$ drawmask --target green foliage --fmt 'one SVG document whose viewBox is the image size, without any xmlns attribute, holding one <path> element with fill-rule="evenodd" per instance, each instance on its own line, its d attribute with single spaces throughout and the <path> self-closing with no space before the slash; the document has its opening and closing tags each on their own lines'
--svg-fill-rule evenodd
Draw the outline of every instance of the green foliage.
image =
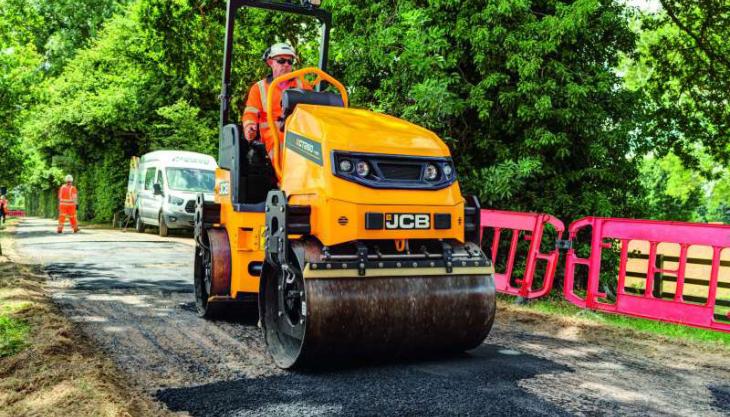
<svg viewBox="0 0 730 417">
<path fill-rule="evenodd" d="M 85 0 L 81 2 L 73 0 L 40 1 L 32 0 L 0 0 L 0 42 L 4 45 L 27 45 L 42 53 L 45 59 L 43 69 L 52 73 L 58 73 L 79 48 L 85 46 L 88 41 L 96 37 L 101 26 L 112 14 L 121 9 L 128 0 Z"/>
<path fill-rule="evenodd" d="M 27 151 L 22 145 L 20 134 L 21 116 L 33 103 L 33 98 L 27 94 L 41 78 L 38 69 L 41 60 L 39 55 L 32 46 L 24 46 L 11 46 L 0 49 L 0 144 L 0 159 L 3 167 L 0 185 L 12 188 L 22 182 L 21 176 L 24 165 L 24 160 L 27 156 Z"/>
<path fill-rule="evenodd" d="M 180 100 L 170 106 L 160 107 L 156 113 L 164 119 L 156 125 L 151 147 L 153 150 L 170 149 L 184 149 L 212 155 L 217 154 L 218 134 L 217 128 L 207 124 L 200 123 L 200 109 L 184 101 Z"/>
<path fill-rule="evenodd" d="M 694 218 L 697 210 L 702 205 L 704 193 L 702 187 L 705 180 L 699 173 L 684 167 L 679 157 L 671 153 L 661 158 L 648 156 L 642 161 L 641 174 L 642 182 L 646 191 L 645 201 L 647 206 L 647 213 L 652 219 L 673 220 L 689 220 Z"/>
<path fill-rule="evenodd" d="M 661 15 L 636 17 L 622 2 L 611 0 L 449 0 L 381 2 L 358 0 L 327 0 L 324 5 L 334 13 L 330 71 L 347 85 L 353 105 L 399 116 L 437 132 L 451 147 L 464 193 L 477 193 L 484 206 L 517 210 L 545 211 L 569 221 L 583 215 L 626 216 L 707 220 L 728 218 L 728 175 L 722 163 L 727 150 L 727 43 L 727 6 L 713 0 L 690 3 L 662 0 L 667 11 Z M 31 212 L 55 215 L 55 193 L 65 173 L 73 173 L 80 193 L 80 218 L 107 220 L 122 207 L 129 157 L 157 149 L 184 149 L 216 155 L 225 0 L 105 0 L 40 2 L 33 0 L 0 0 L 0 141 L 0 158 L 8 162 L 1 186 L 23 184 Z M 237 16 L 232 84 L 234 114 L 250 84 L 268 73 L 259 56 L 272 42 L 289 41 L 297 47 L 306 66 L 317 62 L 318 23 L 309 18 L 246 8 Z M 697 141 L 716 162 L 705 164 L 693 151 Z M 630 24 L 641 25 L 638 47 Z"/>
<path fill-rule="evenodd" d="M 711 183 L 711 190 L 709 200 L 699 213 L 703 220 L 715 222 L 721 222 L 726 224 L 730 224 L 730 169 L 725 169 L 721 176 L 715 181 Z"/>
<path fill-rule="evenodd" d="M 618 63 L 618 52 L 630 53 L 634 47 L 634 35 L 629 28 L 625 8 L 612 1 L 451 1 L 378 3 L 346 0 L 328 1 L 339 26 L 350 29 L 333 32 L 335 70 L 351 88 L 353 103 L 403 117 L 438 132 L 452 147 L 465 191 L 478 194 L 486 205 L 510 209 L 547 211 L 568 219 L 587 214 L 604 215 L 632 215 L 640 213 L 635 196 L 639 196 L 637 161 L 629 156 L 640 138 L 633 136 L 637 107 L 636 94 L 620 88 L 621 82 L 612 69 Z"/>
<path fill-rule="evenodd" d="M 649 138 L 656 152 L 663 153 L 671 151 L 682 158 L 686 164 L 697 168 L 698 161 L 692 155 L 697 143 L 703 144 L 709 154 L 722 163 L 727 163 L 730 159 L 730 47 L 727 42 L 730 32 L 730 4 L 724 0 L 702 0 L 689 2 L 677 0 L 661 0 L 664 11 L 655 15 L 647 15 L 641 20 L 643 32 L 636 61 L 629 76 L 634 79 L 634 86 L 642 91 L 646 105 L 646 115 L 642 122 L 642 131 Z"/>
<path fill-rule="evenodd" d="M 122 207 L 126 184 L 127 169 L 129 157 L 162 147 L 194 150 L 213 153 L 216 135 L 214 118 L 202 117 L 198 108 L 175 96 L 183 93 L 176 86 L 176 81 L 159 73 L 154 63 L 149 61 L 141 39 L 141 28 L 133 13 L 117 14 L 108 20 L 98 39 L 87 48 L 78 51 L 58 76 L 46 79 L 44 103 L 32 109 L 22 132 L 27 143 L 32 144 L 39 153 L 39 160 L 32 172 L 42 173 L 49 169 L 53 170 L 53 178 L 42 177 L 29 181 L 35 188 L 57 189 L 65 172 L 74 174 L 79 192 L 79 218 L 89 220 L 108 220 Z M 40 213 L 47 214 L 52 213 L 44 196 L 37 205 Z"/>
</svg>

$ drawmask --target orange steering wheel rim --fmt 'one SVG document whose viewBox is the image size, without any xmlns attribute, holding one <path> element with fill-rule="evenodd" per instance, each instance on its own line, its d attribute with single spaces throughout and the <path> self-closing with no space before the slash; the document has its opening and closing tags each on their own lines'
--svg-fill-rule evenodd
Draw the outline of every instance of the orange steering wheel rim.
<svg viewBox="0 0 730 417">
<path fill-rule="evenodd" d="M 347 92 L 343 84 L 327 73 L 316 67 L 307 67 L 278 77 L 272 80 L 270 86 L 274 86 L 280 83 L 297 78 L 303 78 L 304 75 L 311 74 L 316 74 L 317 78 L 314 80 L 313 85 L 318 84 L 324 80 L 335 86 L 338 90 L 342 98 L 344 106 L 348 107 L 348 99 Z M 280 153 L 281 138 L 273 117 L 273 97 L 274 89 L 269 88 L 267 92 L 267 107 L 266 105 L 267 122 L 273 134 L 274 141 L 273 148 L 274 152 L 272 162 L 277 178 L 280 183 L 282 175 L 282 168 L 283 162 Z"/>
</svg>

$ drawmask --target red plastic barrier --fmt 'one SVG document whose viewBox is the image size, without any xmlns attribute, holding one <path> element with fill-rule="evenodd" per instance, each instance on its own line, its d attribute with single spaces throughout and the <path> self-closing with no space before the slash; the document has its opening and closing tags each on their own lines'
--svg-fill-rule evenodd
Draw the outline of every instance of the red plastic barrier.
<svg viewBox="0 0 730 417">
<path fill-rule="evenodd" d="M 482 209 L 481 214 L 481 229 L 482 235 L 487 228 L 494 228 L 491 250 L 491 259 L 496 261 L 502 230 L 512 230 L 511 242 L 504 273 L 495 273 L 494 278 L 497 291 L 530 299 L 538 298 L 548 293 L 552 287 L 559 254 L 557 248 L 547 253 L 540 253 L 540 247 L 544 230 L 546 224 L 550 224 L 556 230 L 558 239 L 560 239 L 565 228 L 562 222 L 553 216 L 546 214 L 514 212 Z M 511 283 L 520 231 L 530 232 L 523 238 L 530 241 L 524 275 L 514 281 L 520 286 L 514 287 Z M 540 288 L 533 288 L 536 267 L 538 260 L 547 262 L 542 284 Z"/>
<path fill-rule="evenodd" d="M 21 217 L 25 216 L 25 211 L 23 210 L 8 210 L 6 213 L 6 215 L 10 217 L 10 216 L 17 217 Z"/>
<path fill-rule="evenodd" d="M 592 227 L 590 256 L 586 259 L 576 256 L 574 247 L 568 250 L 566 262 L 564 295 L 568 300 L 579 307 L 729 332 L 730 324 L 715 321 L 715 313 L 721 252 L 725 248 L 730 248 L 730 226 L 693 223 L 626 219 L 586 217 L 571 224 L 569 228 L 569 239 L 573 241 L 580 230 L 586 227 Z M 683 299 L 688 248 L 694 245 L 712 247 L 713 252 L 707 301 L 703 304 L 689 303 Z M 633 240 L 649 241 L 648 267 L 645 279 L 646 284 L 642 295 L 629 294 L 625 290 L 629 243 Z M 616 303 L 597 301 L 607 296 L 599 291 L 602 251 L 612 244 L 605 239 L 618 240 L 621 246 Z M 677 269 L 661 269 L 656 267 L 657 245 L 665 242 L 679 245 L 680 251 Z M 676 277 L 676 288 L 673 299 L 656 298 L 653 293 L 655 272 Z M 585 265 L 589 271 L 585 298 L 581 298 L 574 290 L 575 272 L 576 265 Z"/>
</svg>

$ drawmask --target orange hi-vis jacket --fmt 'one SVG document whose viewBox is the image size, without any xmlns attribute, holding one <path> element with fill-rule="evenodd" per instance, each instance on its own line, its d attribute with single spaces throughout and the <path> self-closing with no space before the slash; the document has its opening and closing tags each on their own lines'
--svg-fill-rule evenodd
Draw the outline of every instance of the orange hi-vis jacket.
<svg viewBox="0 0 730 417">
<path fill-rule="evenodd" d="M 77 195 L 77 189 L 72 185 L 65 184 L 61 186 L 58 192 L 59 206 L 59 212 L 63 214 L 71 216 L 75 216 L 76 212 L 76 206 L 78 198 Z"/>
<path fill-rule="evenodd" d="M 249 91 L 245 109 L 242 116 L 242 124 L 245 130 L 246 125 L 257 124 L 261 139 L 266 146 L 267 152 L 271 151 L 273 147 L 273 137 L 268 125 L 266 112 L 267 102 L 267 93 L 272 80 L 270 76 L 252 85 Z M 273 117 L 276 122 L 282 113 L 281 101 L 282 95 L 282 91 L 289 88 L 302 88 L 308 90 L 312 90 L 312 86 L 305 80 L 296 78 L 287 82 L 286 88 L 282 89 L 280 86 L 276 86 L 273 95 Z"/>
</svg>

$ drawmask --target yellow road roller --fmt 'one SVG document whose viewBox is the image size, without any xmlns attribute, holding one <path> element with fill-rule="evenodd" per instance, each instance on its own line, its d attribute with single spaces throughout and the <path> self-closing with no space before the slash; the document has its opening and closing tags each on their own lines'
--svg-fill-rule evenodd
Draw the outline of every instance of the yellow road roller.
<svg viewBox="0 0 730 417">
<path fill-rule="evenodd" d="M 396 117 L 348 107 L 347 91 L 341 83 L 325 72 L 331 14 L 308 1 L 292 2 L 229 0 L 221 100 L 221 131 L 214 203 L 198 197 L 195 219 L 195 252 L 194 275 L 196 304 L 199 315 L 211 319 L 228 307 L 256 301 L 265 344 L 278 367 L 312 366 L 332 358 L 397 357 L 473 349 L 482 343 L 491 329 L 495 314 L 495 293 L 492 264 L 480 247 L 479 206 L 476 198 L 463 198 L 448 147 L 432 132 Z M 306 68 L 274 79 L 272 85 L 302 76 L 321 88 L 312 91 L 289 89 L 282 94 L 283 131 L 276 131 L 273 152 L 270 158 L 262 144 L 243 139 L 240 125 L 228 122 L 231 57 L 235 16 L 240 7 L 254 7 L 313 16 L 323 22 L 319 67 Z M 271 120 L 273 102 L 269 93 L 267 114 Z"/>
</svg>

